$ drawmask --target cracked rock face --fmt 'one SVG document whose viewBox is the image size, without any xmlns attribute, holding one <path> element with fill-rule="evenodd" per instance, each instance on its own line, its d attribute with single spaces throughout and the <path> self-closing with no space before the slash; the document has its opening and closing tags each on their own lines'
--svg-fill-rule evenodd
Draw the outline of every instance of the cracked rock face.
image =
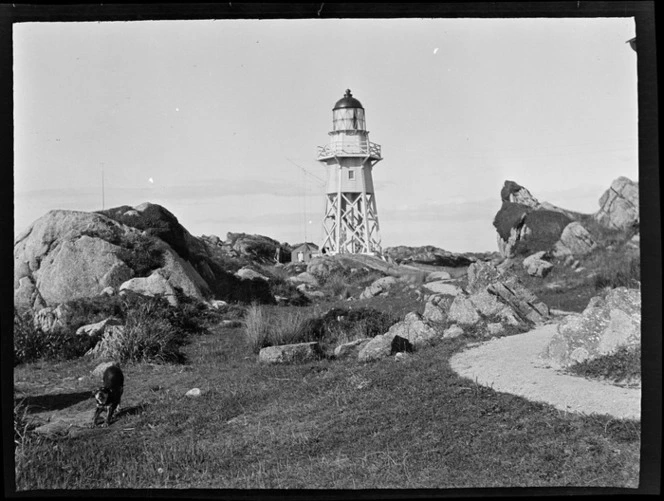
<svg viewBox="0 0 664 501">
<path fill-rule="evenodd" d="M 639 347 L 641 340 L 641 295 L 639 290 L 620 287 L 610 291 L 604 299 L 598 296 L 591 299 L 583 313 L 566 316 L 558 326 L 557 332 L 543 351 L 541 357 L 558 366 L 563 367 L 613 353 L 620 347 Z"/>
<path fill-rule="evenodd" d="M 638 184 L 625 177 L 620 177 L 612 182 L 610 187 L 601 197 L 599 201 L 600 209 L 593 215 L 594 219 L 604 226 L 611 229 L 626 230 L 639 226 L 639 201 Z"/>
</svg>

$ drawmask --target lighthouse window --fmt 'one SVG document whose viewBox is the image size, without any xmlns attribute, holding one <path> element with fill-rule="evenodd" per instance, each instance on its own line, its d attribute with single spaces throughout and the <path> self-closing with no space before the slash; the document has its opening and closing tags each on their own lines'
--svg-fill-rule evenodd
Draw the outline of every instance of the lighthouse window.
<svg viewBox="0 0 664 501">
<path fill-rule="evenodd" d="M 355 172 L 351 170 L 351 171 L 348 172 L 348 179 L 350 180 L 354 180 L 355 178 L 354 176 Z"/>
</svg>

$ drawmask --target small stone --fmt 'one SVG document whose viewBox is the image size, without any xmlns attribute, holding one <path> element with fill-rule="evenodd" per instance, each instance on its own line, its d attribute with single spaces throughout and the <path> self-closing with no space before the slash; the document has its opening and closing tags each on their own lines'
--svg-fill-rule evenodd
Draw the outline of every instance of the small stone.
<svg viewBox="0 0 664 501">
<path fill-rule="evenodd" d="M 190 397 L 200 397 L 202 393 L 200 389 L 198 388 L 192 388 L 192 389 L 186 392 L 185 396 Z"/>
</svg>

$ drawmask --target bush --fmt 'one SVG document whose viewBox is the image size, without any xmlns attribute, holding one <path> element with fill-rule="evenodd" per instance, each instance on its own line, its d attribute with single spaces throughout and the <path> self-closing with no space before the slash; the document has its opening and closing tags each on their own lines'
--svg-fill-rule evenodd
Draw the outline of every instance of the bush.
<svg viewBox="0 0 664 501">
<path fill-rule="evenodd" d="M 45 346 L 43 335 L 39 330 L 34 327 L 32 316 L 29 312 L 20 315 L 14 308 L 14 326 L 13 335 L 14 357 L 14 366 L 25 363 L 31 362 L 40 358 L 44 352 Z"/>
<path fill-rule="evenodd" d="M 123 246 L 117 254 L 117 257 L 127 264 L 135 272 L 135 276 L 140 277 L 148 276 L 152 271 L 161 267 L 164 265 L 163 256 L 163 252 L 156 244 L 154 239 L 143 235 L 135 235 L 124 241 Z"/>
<path fill-rule="evenodd" d="M 165 310 L 163 302 L 158 298 L 150 298 L 150 299 L 127 311 L 124 329 L 123 333 L 105 341 L 103 348 L 104 355 L 125 362 L 153 361 L 158 362 L 182 362 L 184 357 L 179 348 L 186 342 L 186 333 L 176 328 L 173 324 L 173 313 Z"/>
<path fill-rule="evenodd" d="M 514 250 L 519 255 L 527 255 L 544 250 L 550 250 L 559 239 L 564 229 L 572 220 L 564 214 L 559 212 L 546 210 L 536 210 L 528 213 L 525 218 L 525 224 L 531 232 L 527 236 L 516 244 Z"/>
<path fill-rule="evenodd" d="M 82 356 L 92 347 L 92 341 L 89 336 L 77 336 L 75 330 L 67 329 L 62 329 L 47 333 L 43 332 L 34 326 L 33 317 L 29 312 L 20 316 L 15 310 L 14 317 L 14 365 L 32 362 L 43 358 L 51 360 L 68 360 Z"/>
<path fill-rule="evenodd" d="M 527 205 L 509 202 L 503 202 L 501 208 L 496 215 L 494 219 L 493 224 L 500 236 L 504 241 L 508 240 L 512 228 L 518 227 L 523 217 L 533 210 Z"/>
<path fill-rule="evenodd" d="M 572 373 L 580 376 L 597 379 L 605 379 L 616 382 L 640 380 L 641 376 L 641 351 L 640 347 L 634 348 L 620 347 L 615 353 L 573 365 L 568 370 Z"/>
</svg>

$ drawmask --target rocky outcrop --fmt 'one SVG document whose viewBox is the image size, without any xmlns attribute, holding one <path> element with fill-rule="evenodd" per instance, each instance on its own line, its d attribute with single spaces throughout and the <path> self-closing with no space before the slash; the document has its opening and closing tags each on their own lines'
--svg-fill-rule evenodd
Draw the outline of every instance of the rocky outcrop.
<svg viewBox="0 0 664 501">
<path fill-rule="evenodd" d="M 278 242 L 257 235 L 229 234 L 230 243 L 226 243 L 214 236 L 198 238 L 192 236 L 167 209 L 155 204 L 145 203 L 135 207 L 123 206 L 96 213 L 59 210 L 51 211 L 37 220 L 22 234 L 17 237 L 14 244 L 14 304 L 18 311 L 37 310 L 79 298 L 96 296 L 105 291 L 113 291 L 132 278 L 146 278 L 157 270 L 170 286 L 181 290 L 186 295 L 202 301 L 211 297 L 228 301 L 274 303 L 268 284 L 238 278 L 233 272 L 242 266 L 239 259 L 229 257 L 224 248 L 236 248 L 235 255 L 242 257 L 251 256 L 262 259 L 268 251 L 273 252 Z"/>
<path fill-rule="evenodd" d="M 384 250 L 384 254 L 395 262 L 400 264 L 417 263 L 436 266 L 457 267 L 467 266 L 476 260 L 474 257 L 462 254 L 454 253 L 432 246 L 411 247 L 405 246 L 389 247 Z"/>
<path fill-rule="evenodd" d="M 120 242 L 123 235 L 134 231 L 100 215 L 76 211 L 53 210 L 37 220 L 22 234 L 14 242 L 14 304 L 20 310 L 57 304 L 76 298 L 97 295 L 107 286 L 116 287 L 133 275 L 133 271 L 118 257 L 121 247 L 111 242 Z"/>
<path fill-rule="evenodd" d="M 586 255 L 598 247 L 588 231 L 578 222 L 574 222 L 566 226 L 561 235 L 559 241 L 553 246 L 552 253 L 555 257 L 576 256 L 574 257 Z"/>
<path fill-rule="evenodd" d="M 376 280 L 363 291 L 360 296 L 360 299 L 366 299 L 382 294 L 386 292 L 393 286 L 397 283 L 397 279 L 393 277 L 387 276 Z"/>
<path fill-rule="evenodd" d="M 529 256 L 524 259 L 522 264 L 526 271 L 530 276 L 541 277 L 546 277 L 554 266 L 543 258 L 547 255 L 547 251 L 540 251 Z"/>
<path fill-rule="evenodd" d="M 261 349 L 259 353 L 259 361 L 263 363 L 274 364 L 282 364 L 297 363 L 320 359 L 323 355 L 322 347 L 316 342 L 294 344 L 277 346 L 270 346 Z"/>
<path fill-rule="evenodd" d="M 244 267 L 236 272 L 236 276 L 242 279 L 249 280 L 256 279 L 260 279 L 266 281 L 270 280 L 266 276 L 248 267 Z"/>
<path fill-rule="evenodd" d="M 358 360 L 364 362 L 385 358 L 393 353 L 392 348 L 392 344 L 396 336 L 406 339 L 415 349 L 419 349 L 432 343 L 435 338 L 442 337 L 435 328 L 429 325 L 418 313 L 412 312 L 407 314 L 403 321 L 397 323 L 391 326 L 387 333 L 376 336 L 363 346 L 358 355 Z"/>
<path fill-rule="evenodd" d="M 601 197 L 599 201 L 600 209 L 593 215 L 594 219 L 607 228 L 619 230 L 627 230 L 638 229 L 640 220 L 639 213 L 639 201 L 638 184 L 625 177 L 620 177 L 612 182 L 610 187 Z"/>
<path fill-rule="evenodd" d="M 261 235 L 251 235 L 243 233 L 237 233 L 229 232 L 227 235 L 225 245 L 229 246 L 234 252 L 238 256 L 247 258 L 253 261 L 264 262 L 274 262 L 277 254 L 277 249 L 280 249 L 280 256 L 290 256 L 290 248 L 285 247 L 279 242 L 271 238 Z"/>
<path fill-rule="evenodd" d="M 178 306 L 178 302 L 175 290 L 164 276 L 160 272 L 156 271 L 147 277 L 134 278 L 124 283 L 120 286 L 120 291 L 129 290 L 143 295 L 152 296 L 162 296 L 173 306 Z"/>
<path fill-rule="evenodd" d="M 314 258 L 308 263 L 306 272 L 314 276 L 319 280 L 323 282 L 332 275 L 341 272 L 345 269 L 344 265 L 337 259 L 330 256 L 323 256 Z"/>
<path fill-rule="evenodd" d="M 495 311 L 483 313 L 484 315 L 497 314 L 510 323 L 514 323 L 514 319 L 518 319 L 519 323 L 534 324 L 539 324 L 547 320 L 550 315 L 548 307 L 519 281 L 517 277 L 508 271 L 502 271 L 489 263 L 479 262 L 470 266 L 468 270 L 468 281 L 467 290 L 471 296 L 471 301 L 478 305 L 486 305 Z M 491 294 L 502 306 L 497 305 L 489 306 L 488 296 L 484 292 Z"/>
<path fill-rule="evenodd" d="M 422 286 L 427 290 L 436 294 L 441 294 L 445 295 L 456 296 L 462 292 L 460 288 L 456 285 L 449 283 L 445 281 L 440 280 L 426 283 Z"/>
<path fill-rule="evenodd" d="M 334 357 L 337 359 L 341 359 L 350 358 L 354 356 L 357 356 L 362 349 L 372 338 L 362 338 L 342 344 L 336 347 L 334 351 Z"/>
<path fill-rule="evenodd" d="M 610 290 L 605 298 L 597 297 L 592 298 L 585 310 L 580 314 L 567 315 L 558 326 L 557 332 L 541 354 L 541 358 L 556 367 L 565 367 L 614 353 L 619 347 L 634 348 L 640 347 L 641 337 L 641 296 L 639 290 L 622 287 Z"/>
</svg>

